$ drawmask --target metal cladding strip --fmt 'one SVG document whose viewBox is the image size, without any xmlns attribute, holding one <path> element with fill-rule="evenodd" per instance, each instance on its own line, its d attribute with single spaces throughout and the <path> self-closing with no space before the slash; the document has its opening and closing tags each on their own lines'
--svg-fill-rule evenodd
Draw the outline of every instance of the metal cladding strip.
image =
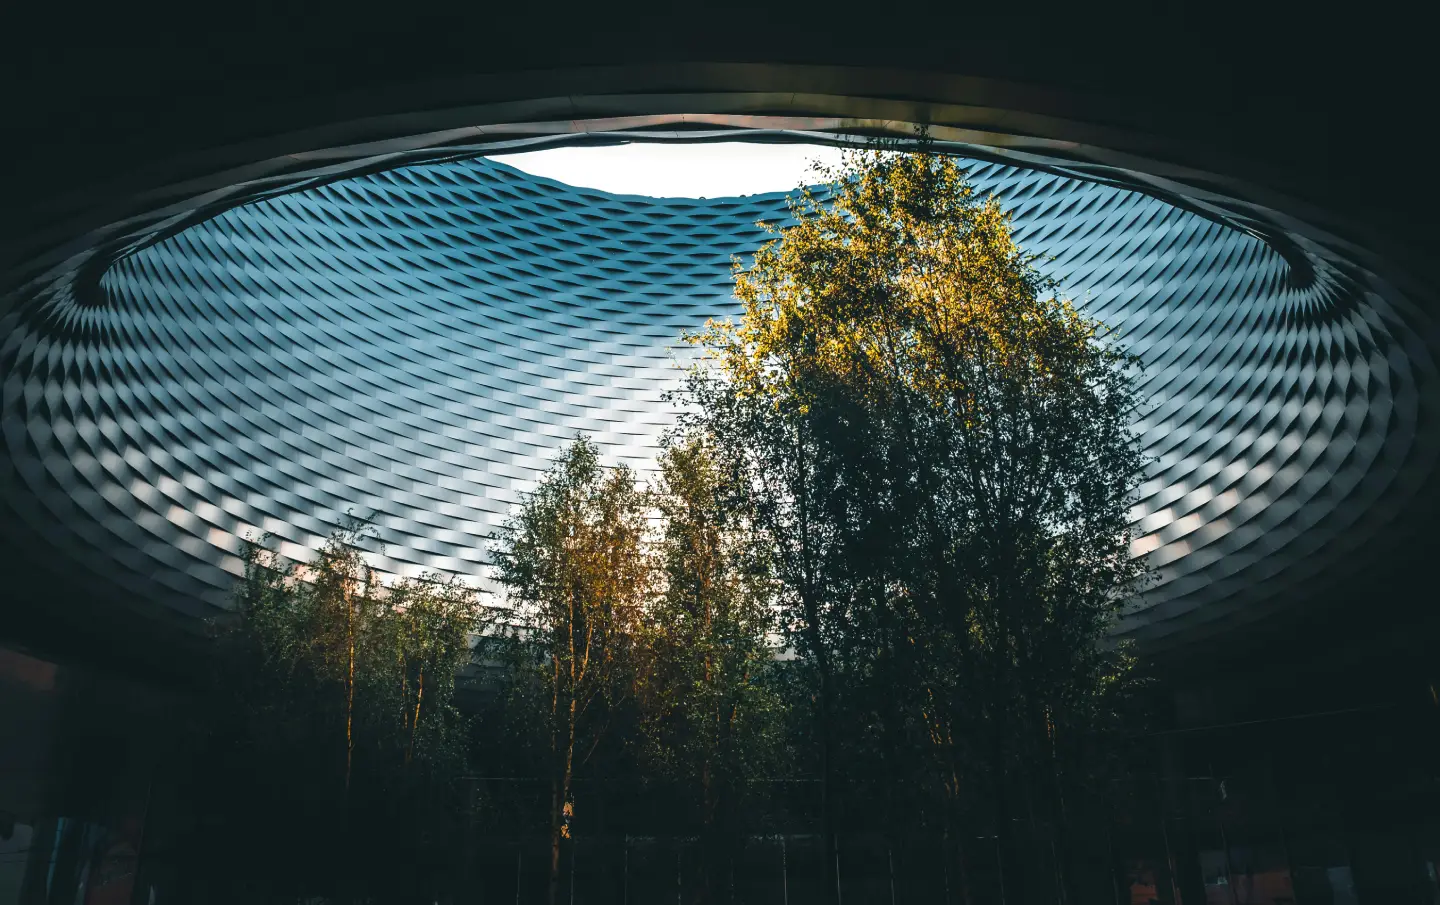
<svg viewBox="0 0 1440 905">
<path fill-rule="evenodd" d="M 269 532 L 296 558 L 317 546 L 348 510 L 372 520 L 384 543 L 374 562 L 391 575 L 442 569 L 485 581 L 488 540 L 563 443 L 584 430 L 615 460 L 647 472 L 670 415 L 661 395 L 677 382 L 681 332 L 736 311 L 729 266 L 766 237 L 755 221 L 787 218 L 782 193 L 709 200 L 620 196 L 564 185 L 480 158 L 427 163 L 360 175 L 235 207 L 116 260 L 82 299 L 83 281 L 57 281 L 10 319 L 0 355 L 3 407 L 0 501 L 36 556 L 156 607 L 204 617 L 227 603 L 241 536 Z M 1143 193 L 1044 171 L 974 160 L 971 179 L 1013 210 L 1017 238 L 1088 312 L 1117 329 L 1145 365 L 1144 389 L 1152 404 L 1138 425 L 1154 463 L 1133 511 L 1136 550 L 1160 569 L 1161 580 L 1123 619 L 1119 630 L 1151 638 L 1272 602 L 1322 566 L 1325 552 L 1357 542 L 1355 525 L 1390 518 L 1404 502 L 1391 476 L 1424 471 L 1434 450 L 1417 452 L 1417 367 L 1372 288 L 1323 256 L 1305 255 L 1303 271 L 1255 236 Z"/>
</svg>

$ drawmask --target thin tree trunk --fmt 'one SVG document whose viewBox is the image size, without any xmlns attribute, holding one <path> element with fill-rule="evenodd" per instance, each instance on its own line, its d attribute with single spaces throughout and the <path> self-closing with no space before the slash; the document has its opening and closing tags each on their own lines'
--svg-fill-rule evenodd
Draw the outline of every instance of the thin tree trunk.
<svg viewBox="0 0 1440 905">
<path fill-rule="evenodd" d="M 1058 847 L 1057 862 L 1060 872 L 1062 893 L 1067 903 L 1079 902 L 1078 891 L 1071 866 L 1071 861 L 1074 854 L 1070 840 L 1068 810 L 1066 801 L 1064 780 L 1060 766 L 1059 755 L 1052 747 L 1051 758 L 1051 768 L 1054 781 L 1054 791 L 1056 798 L 1054 828 L 1054 832 Z"/>
<path fill-rule="evenodd" d="M 956 835 L 956 860 L 962 905 L 972 905 L 971 889 L 969 876 L 968 861 L 964 846 L 965 835 L 961 833 Z"/>
<path fill-rule="evenodd" d="M 824 843 L 825 864 L 836 865 L 837 852 L 832 811 L 834 803 L 831 712 L 832 680 L 830 664 L 820 629 L 820 615 L 815 580 L 817 570 L 810 535 L 812 525 L 806 479 L 807 471 L 803 442 L 797 435 L 795 448 L 797 465 L 800 473 L 797 497 L 799 512 L 800 575 L 802 583 L 801 594 L 805 614 L 807 638 L 812 648 L 820 678 L 818 721 L 821 762 L 821 832 Z M 839 888 L 832 871 L 828 867 L 822 873 L 826 877 L 824 901 L 833 905 L 839 905 Z"/>
<path fill-rule="evenodd" d="M 550 751 L 551 755 L 551 821 L 550 834 L 551 854 L 546 901 L 551 905 L 556 905 L 558 890 L 560 843 L 562 823 L 561 777 L 555 772 L 560 760 L 558 719 L 559 713 L 560 658 L 552 654 L 553 667 L 552 686 Z"/>
<path fill-rule="evenodd" d="M 562 828 L 561 779 L 552 776 L 551 827 L 551 846 L 547 896 L 547 902 L 551 905 L 557 903 L 560 866 L 561 834 Z"/>
<path fill-rule="evenodd" d="M 553 818 L 552 829 L 550 879 L 548 900 L 550 905 L 557 903 L 560 874 L 560 861 L 562 838 L 566 835 L 565 808 L 570 799 L 576 729 L 577 707 L 575 632 L 576 628 L 575 618 L 576 610 L 575 594 L 572 588 L 569 597 L 569 617 L 567 623 L 568 660 L 566 664 L 567 704 L 563 762 L 561 770 L 558 795 L 552 795 Z M 556 665 L 557 693 L 560 668 L 558 659 Z"/>
<path fill-rule="evenodd" d="M 1003 905 L 1018 905 L 1025 902 L 1024 879 L 1019 861 L 1007 782 L 1007 767 L 1003 743 L 1005 723 L 1002 718 L 993 729 L 995 737 L 992 741 L 992 781 L 995 791 L 995 812 L 997 847 L 999 851 L 999 870 L 1003 888 Z M 1003 713 L 1003 707 L 998 709 Z"/>
<path fill-rule="evenodd" d="M 833 869 L 838 862 L 838 848 L 835 830 L 834 807 L 834 772 L 830 699 L 831 695 L 829 669 L 824 669 L 821 674 L 820 709 L 820 744 L 822 765 L 821 814 L 826 869 L 822 872 L 825 878 L 825 901 L 834 905 L 840 905 L 838 878 Z"/>
<path fill-rule="evenodd" d="M 696 900 L 699 905 L 709 905 L 711 886 L 715 878 L 713 869 L 715 857 L 715 823 L 713 789 L 710 759 L 707 755 L 702 764 L 701 775 L 702 807 L 702 826 L 701 849 L 702 881 L 698 890 Z"/>
<path fill-rule="evenodd" d="M 971 905 L 971 894 L 968 867 L 964 847 L 964 833 L 957 830 L 964 825 L 961 819 L 962 807 L 960 801 L 958 771 L 954 762 L 953 743 L 950 747 L 950 765 L 951 779 L 946 794 L 947 798 L 944 835 L 942 839 L 942 859 L 948 857 L 947 844 L 953 837 L 955 849 L 954 860 L 957 870 L 957 881 L 959 886 L 960 902 L 964 905 Z"/>
<path fill-rule="evenodd" d="M 576 704 L 573 694 L 570 699 L 568 729 L 562 772 L 558 789 L 559 795 L 552 798 L 552 804 L 555 808 L 551 844 L 551 864 L 549 894 L 550 905 L 554 905 L 558 899 L 562 839 L 566 837 L 566 818 L 565 809 L 570 799 L 573 770 L 574 734 Z"/>
<path fill-rule="evenodd" d="M 405 764 L 411 763 L 423 696 L 424 690 L 424 675 L 423 668 L 418 672 L 417 683 L 417 696 L 410 727 L 410 737 L 405 757 Z"/>
<path fill-rule="evenodd" d="M 810 631 L 815 649 L 820 682 L 818 698 L 818 728 L 821 763 L 821 830 L 826 868 L 822 873 L 825 878 L 824 901 L 833 905 L 839 905 L 839 889 L 836 877 L 829 866 L 836 864 L 837 854 L 834 822 L 834 771 L 831 715 L 832 679 L 828 658 L 823 649 L 818 626 L 818 617 L 812 613 Z"/>
<path fill-rule="evenodd" d="M 348 661 L 346 684 L 346 737 L 347 743 L 346 758 L 345 787 L 347 798 L 350 790 L 354 747 L 353 723 L 356 659 L 355 617 L 353 595 L 346 595 L 347 621 Z"/>
</svg>

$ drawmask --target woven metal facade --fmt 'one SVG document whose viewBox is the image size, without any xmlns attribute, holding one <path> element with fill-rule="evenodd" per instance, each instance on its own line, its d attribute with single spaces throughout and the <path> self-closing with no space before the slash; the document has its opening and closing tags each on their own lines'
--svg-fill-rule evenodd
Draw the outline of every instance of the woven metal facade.
<svg viewBox="0 0 1440 905">
<path fill-rule="evenodd" d="M 564 442 L 588 431 L 610 457 L 646 470 L 670 417 L 660 395 L 676 383 L 680 333 L 734 311 L 729 264 L 764 238 L 756 220 L 784 220 L 783 195 L 701 200 L 616 196 L 539 179 L 482 157 L 385 170 L 250 202 L 129 252 L 92 281 L 39 298 L 6 316 L 0 352 L 4 420 L 0 503 L 40 556 L 135 598 L 201 618 L 226 603 L 241 535 L 271 531 L 294 556 L 316 546 L 348 510 L 373 520 L 385 545 L 374 561 L 391 574 L 447 569 L 483 581 L 488 538 Z M 1135 510 L 1137 548 L 1163 576 L 1120 627 L 1145 638 L 1245 613 L 1282 598 L 1404 503 L 1405 477 L 1432 467 L 1433 445 L 1416 444 L 1418 373 L 1432 367 L 1393 333 L 1388 312 L 1363 282 L 1313 256 L 1280 251 L 1251 234 L 1132 190 L 977 160 L 971 178 L 1014 211 L 1017 238 L 1026 249 L 1053 257 L 1045 267 L 1089 313 L 1118 328 L 1146 365 L 1145 391 L 1154 406 L 1139 426 L 1155 463 Z"/>
</svg>

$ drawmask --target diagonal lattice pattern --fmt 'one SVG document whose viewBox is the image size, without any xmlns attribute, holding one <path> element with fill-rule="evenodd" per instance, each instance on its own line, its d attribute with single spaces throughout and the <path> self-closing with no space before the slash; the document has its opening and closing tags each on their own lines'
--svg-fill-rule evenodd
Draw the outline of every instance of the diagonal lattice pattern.
<svg viewBox="0 0 1440 905">
<path fill-rule="evenodd" d="M 389 573 L 447 570 L 484 580 L 487 539 L 564 441 L 583 429 L 613 457 L 645 470 L 669 417 L 661 394 L 675 382 L 680 333 L 733 310 L 729 264 L 764 238 L 755 221 L 785 218 L 782 194 L 711 200 L 643 198 L 572 188 L 480 158 L 414 166 L 354 177 L 237 207 L 119 259 L 97 280 L 92 297 L 59 291 L 12 322 L 0 350 L 6 471 L 0 478 L 0 498 L 61 568 L 84 570 L 142 599 L 201 617 L 226 601 L 240 535 L 271 531 L 293 556 L 315 546 L 349 509 L 374 521 L 386 545 L 375 561 Z M 1121 628 L 1150 636 L 1280 597 L 1347 539 L 1358 518 L 1383 515 L 1386 484 L 1411 454 L 1417 403 L 1411 364 L 1356 280 L 1314 258 L 1285 257 L 1254 236 L 1134 191 L 1001 164 L 975 162 L 971 178 L 1014 210 L 1017 237 L 1089 312 L 1120 330 L 1144 362 L 1151 409 L 1139 425 L 1155 464 L 1134 511 L 1137 554 L 1147 554 L 1163 576 Z"/>
</svg>

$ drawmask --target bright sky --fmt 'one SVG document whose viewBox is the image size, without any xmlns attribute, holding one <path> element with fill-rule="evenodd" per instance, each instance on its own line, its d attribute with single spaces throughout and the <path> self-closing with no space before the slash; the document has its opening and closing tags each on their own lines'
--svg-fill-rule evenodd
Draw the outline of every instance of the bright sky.
<svg viewBox="0 0 1440 905">
<path fill-rule="evenodd" d="M 547 177 L 574 186 L 594 188 L 613 193 L 666 197 L 717 198 L 791 190 L 815 180 L 809 172 L 809 164 L 817 159 L 830 166 L 840 161 L 841 149 L 818 145 L 745 143 L 741 142 L 709 143 L 662 142 L 595 147 L 566 147 L 493 156 L 502 162 L 532 174 Z"/>
</svg>

